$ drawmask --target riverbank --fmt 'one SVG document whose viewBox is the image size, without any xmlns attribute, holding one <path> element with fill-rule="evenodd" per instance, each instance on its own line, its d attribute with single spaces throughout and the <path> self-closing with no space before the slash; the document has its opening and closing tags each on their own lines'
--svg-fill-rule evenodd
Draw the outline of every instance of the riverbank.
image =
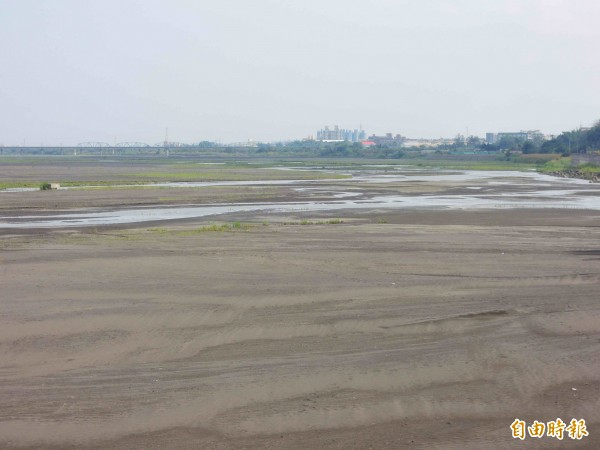
<svg viewBox="0 0 600 450">
<path fill-rule="evenodd" d="M 592 183 L 600 183 L 600 172 L 585 171 L 575 168 L 548 172 L 542 172 L 542 173 L 556 177 L 563 178 L 571 178 L 588 180 Z"/>
<path fill-rule="evenodd" d="M 538 172 L 560 178 L 570 178 L 587 180 L 592 183 L 596 183 L 600 182 L 600 166 L 587 162 L 583 157 L 586 155 L 575 155 L 572 157 L 563 157 L 549 161 L 540 168 Z"/>
</svg>

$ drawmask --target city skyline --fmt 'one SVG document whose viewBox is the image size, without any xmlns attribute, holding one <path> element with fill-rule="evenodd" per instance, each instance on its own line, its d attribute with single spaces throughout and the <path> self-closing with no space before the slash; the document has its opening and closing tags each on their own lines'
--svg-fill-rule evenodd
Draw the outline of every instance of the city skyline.
<svg viewBox="0 0 600 450">
<path fill-rule="evenodd" d="M 394 135 L 401 137 L 405 140 L 451 140 L 457 138 L 477 137 L 489 143 L 495 143 L 503 136 L 507 136 L 531 139 L 532 134 L 543 139 L 548 139 L 568 130 L 563 130 L 558 133 L 547 133 L 542 130 L 527 130 L 523 129 L 505 130 L 489 130 L 481 134 L 474 134 L 467 131 L 463 134 L 460 130 L 449 136 L 402 136 L 399 129 L 377 133 L 364 130 L 362 126 L 355 129 L 348 129 L 335 125 L 331 126 L 326 125 L 314 132 L 301 137 L 285 137 L 275 140 L 269 140 L 247 139 L 235 141 L 212 140 L 202 138 L 186 141 L 176 139 L 169 139 L 168 132 L 163 139 L 155 142 L 130 139 L 126 139 L 122 141 L 102 141 L 91 139 L 85 139 L 81 142 L 39 143 L 24 141 L 20 143 L 4 143 L 0 141 L 0 147 L 103 147 L 137 147 L 146 146 L 151 147 L 176 146 L 180 145 L 195 146 L 199 144 L 210 143 L 221 145 L 242 145 L 251 143 L 260 144 L 282 143 L 306 140 L 313 140 L 327 142 L 341 141 L 354 142 L 368 141 L 373 137 L 386 137 L 390 138 Z M 572 129 L 589 129 L 585 126 L 579 126 Z"/>
<path fill-rule="evenodd" d="M 361 124 L 372 133 L 380 136 L 390 131 L 413 137 L 436 138 L 467 134 L 483 136 L 490 131 L 542 130 L 549 135 L 591 124 L 600 118 L 600 97 L 594 94 L 600 81 L 600 62 L 597 57 L 599 3 L 592 1 L 547 0 L 482 2 L 474 0 L 417 2 L 380 0 L 355 4 L 337 0 L 296 2 L 273 0 L 215 2 L 112 0 L 91 3 L 72 0 L 0 2 L 2 6 L 0 17 L 0 145 L 73 145 L 85 141 L 115 142 L 139 141 L 151 144 L 163 141 L 166 126 L 173 140 L 181 142 L 213 141 L 226 143 L 252 140 L 266 142 L 302 139 L 326 123 Z"/>
</svg>

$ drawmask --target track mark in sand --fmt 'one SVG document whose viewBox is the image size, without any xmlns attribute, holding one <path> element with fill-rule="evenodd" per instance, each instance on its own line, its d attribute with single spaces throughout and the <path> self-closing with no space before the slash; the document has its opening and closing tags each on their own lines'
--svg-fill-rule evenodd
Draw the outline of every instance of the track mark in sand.
<svg viewBox="0 0 600 450">
<path fill-rule="evenodd" d="M 101 330 L 103 331 L 73 333 L 58 335 L 36 335 L 23 337 L 10 341 L 0 342 L 0 351 L 21 352 L 31 350 L 47 352 L 48 351 L 61 351 L 65 352 L 75 350 L 80 351 L 88 347 L 95 347 L 102 343 L 109 341 L 126 338 L 130 333 L 123 330 Z"/>
<path fill-rule="evenodd" d="M 450 278 L 465 279 L 478 279 L 498 281 L 501 280 L 509 280 L 514 283 L 533 282 L 549 282 L 556 281 L 560 284 L 579 284 L 600 283 L 600 274 L 596 273 L 586 273 L 562 275 L 536 276 L 519 277 L 511 276 L 474 275 L 452 274 L 418 273 L 404 273 L 403 275 L 409 276 L 422 277 Z"/>
<path fill-rule="evenodd" d="M 474 313 L 469 313 L 458 315 L 457 318 L 485 318 L 498 316 L 507 315 L 509 312 L 506 310 L 488 310 L 490 311 L 486 311 Z"/>
<path fill-rule="evenodd" d="M 586 250 L 579 250 L 573 251 L 570 253 L 574 255 L 589 256 L 600 256 L 600 249 L 590 249 Z"/>
<path fill-rule="evenodd" d="M 600 313 L 596 311 L 570 311 L 551 314 L 537 315 L 529 318 L 527 324 L 530 330 L 539 335 L 544 336 L 564 336 L 587 335 L 600 335 Z"/>
<path fill-rule="evenodd" d="M 578 256 L 583 256 L 589 258 L 584 258 L 585 261 L 600 261 L 600 250 L 596 249 L 592 249 L 588 250 L 582 250 L 572 251 L 571 254 Z"/>
<path fill-rule="evenodd" d="M 420 321 L 388 326 L 381 326 L 378 328 L 387 329 L 391 329 L 401 327 L 409 326 L 430 325 L 441 324 L 452 321 L 466 319 L 492 319 L 501 316 L 505 316 L 511 313 L 507 310 L 490 310 L 486 311 L 465 313 L 453 316 L 431 319 Z"/>
<path fill-rule="evenodd" d="M 228 411 L 213 420 L 213 424 L 218 431 L 226 434 L 248 436 L 264 434 L 270 432 L 292 432 L 362 426 L 397 419 L 411 420 L 462 415 L 474 417 L 480 414 L 491 414 L 502 407 L 492 400 L 488 402 L 465 398 L 458 389 L 455 396 L 440 398 L 433 387 L 432 391 L 422 390 L 412 393 L 397 391 L 359 391 L 352 389 L 324 392 L 312 392 L 298 397 L 288 398 L 283 401 L 250 404 L 243 408 Z M 478 380 L 471 386 L 476 390 L 487 389 L 491 386 Z M 459 383 L 462 388 L 469 387 L 471 383 Z M 442 392 L 448 386 L 442 386 Z"/>
</svg>

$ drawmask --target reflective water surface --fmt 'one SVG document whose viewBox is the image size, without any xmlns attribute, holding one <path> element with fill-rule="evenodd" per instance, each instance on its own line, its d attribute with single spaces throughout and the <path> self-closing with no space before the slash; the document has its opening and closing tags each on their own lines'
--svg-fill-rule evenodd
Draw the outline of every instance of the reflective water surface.
<svg viewBox="0 0 600 450">
<path fill-rule="evenodd" d="M 413 170 L 392 174 L 367 171 L 353 172 L 351 178 L 313 181 L 299 180 L 284 180 L 219 182 L 159 183 L 152 185 L 163 187 L 181 187 L 283 185 L 299 185 L 293 189 L 309 198 L 305 201 L 282 203 L 273 202 L 259 203 L 228 203 L 205 205 L 192 205 L 90 209 L 37 215 L 0 216 L 0 228 L 78 227 L 149 222 L 153 221 L 183 219 L 210 216 L 222 216 L 233 213 L 258 211 L 265 213 L 312 211 L 336 211 L 344 209 L 363 209 L 441 208 L 464 209 L 549 208 L 570 208 L 600 210 L 600 186 L 583 180 L 557 178 L 530 172 L 494 171 L 447 171 Z M 419 186 L 420 183 L 442 188 L 440 193 L 419 192 L 413 189 L 410 193 L 402 193 L 404 185 Z M 377 187 L 383 187 L 386 193 L 378 192 Z M 318 196 L 319 200 L 311 201 L 312 196 Z"/>
</svg>

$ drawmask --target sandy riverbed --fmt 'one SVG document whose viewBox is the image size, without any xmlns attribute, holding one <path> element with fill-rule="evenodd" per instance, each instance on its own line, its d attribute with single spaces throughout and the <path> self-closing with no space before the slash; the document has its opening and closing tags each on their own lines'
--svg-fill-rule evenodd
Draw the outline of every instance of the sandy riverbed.
<svg viewBox="0 0 600 450">
<path fill-rule="evenodd" d="M 479 210 L 335 211 L 343 223 L 324 223 L 332 215 L 267 215 L 247 213 L 229 217 L 252 226 L 223 232 L 195 231 L 207 221 L 164 222 L 159 228 L 138 227 L 16 232 L 5 230 L 0 240 L 0 448 L 88 449 L 365 448 L 477 449 L 488 448 L 600 448 L 600 227 L 599 210 L 527 209 Z M 517 417 L 527 421 L 584 418 L 590 435 L 582 441 L 528 438 L 525 442 L 512 440 L 509 426 Z M 301 219 L 318 224 L 299 226 Z"/>
</svg>

